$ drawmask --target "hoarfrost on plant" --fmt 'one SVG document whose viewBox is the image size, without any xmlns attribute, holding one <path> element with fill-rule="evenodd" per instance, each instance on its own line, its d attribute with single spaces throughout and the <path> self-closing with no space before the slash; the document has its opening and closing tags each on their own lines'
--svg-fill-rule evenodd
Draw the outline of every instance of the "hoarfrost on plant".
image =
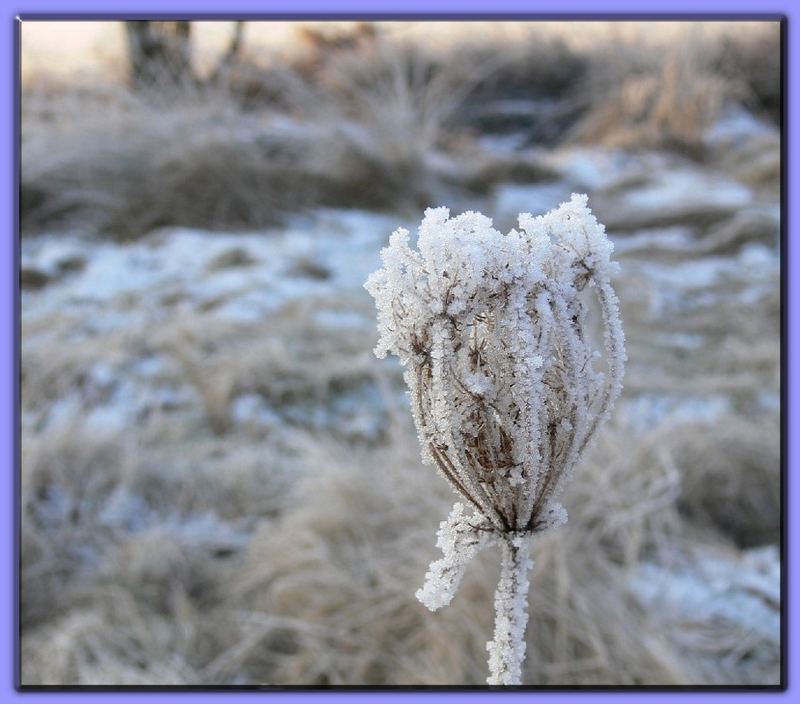
<svg viewBox="0 0 800 704">
<path fill-rule="evenodd" d="M 451 602 L 467 564 L 482 547 L 497 542 L 503 551 L 502 572 L 495 599 L 496 612 L 495 637 L 489 644 L 490 684 L 518 684 L 524 655 L 529 562 L 527 545 L 533 535 L 566 522 L 566 513 L 558 501 L 579 459 L 621 392 L 625 354 L 618 300 L 609 279 L 618 268 L 611 258 L 614 246 L 588 208 L 586 196 L 573 194 L 571 200 L 543 216 L 519 215 L 519 229 L 500 234 L 486 216 L 471 211 L 451 218 L 447 208 L 426 209 L 414 250 L 407 230 L 398 228 L 381 254 L 383 266 L 370 276 L 365 286 L 376 301 L 379 336 L 375 354 L 395 354 L 403 364 L 424 463 L 434 465 L 464 502 L 457 503 L 437 534 L 443 557 L 432 563 L 417 597 L 432 611 Z M 593 296 L 602 321 L 603 339 L 596 346 L 586 326 Z"/>
</svg>

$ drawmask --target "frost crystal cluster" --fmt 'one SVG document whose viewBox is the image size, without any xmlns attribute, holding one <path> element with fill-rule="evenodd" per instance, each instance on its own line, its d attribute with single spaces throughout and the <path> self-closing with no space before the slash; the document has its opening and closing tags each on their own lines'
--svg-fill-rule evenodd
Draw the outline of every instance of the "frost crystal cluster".
<svg viewBox="0 0 800 704">
<path fill-rule="evenodd" d="M 450 219 L 447 208 L 428 209 L 419 229 L 416 251 L 409 246 L 409 232 L 398 228 L 382 253 L 383 267 L 370 276 L 365 286 L 376 301 L 380 338 L 375 351 L 379 357 L 395 353 L 403 364 L 424 463 L 434 465 L 461 498 L 441 526 L 437 538 L 444 557 L 432 563 L 417 598 L 433 611 L 451 602 L 469 560 L 483 547 L 496 543 L 502 550 L 502 571 L 495 597 L 496 616 L 494 638 L 489 644 L 489 684 L 519 684 L 525 649 L 530 539 L 533 535 L 567 522 L 566 511 L 557 501 L 582 453 L 621 391 L 625 354 L 618 299 L 609 281 L 617 266 L 610 258 L 613 246 L 587 206 L 587 196 L 573 194 L 571 200 L 543 216 L 519 215 L 519 228 L 505 235 L 492 228 L 491 219 L 471 211 Z M 602 322 L 603 334 L 596 350 L 585 322 L 596 309 Z M 599 304 L 591 308 L 591 293 Z"/>
</svg>

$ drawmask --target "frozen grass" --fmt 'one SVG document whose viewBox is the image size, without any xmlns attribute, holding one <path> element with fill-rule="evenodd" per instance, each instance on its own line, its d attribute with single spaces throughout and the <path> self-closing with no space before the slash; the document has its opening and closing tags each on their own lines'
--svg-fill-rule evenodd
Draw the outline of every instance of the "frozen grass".
<svg viewBox="0 0 800 704">
<path fill-rule="evenodd" d="M 27 86 L 23 96 L 22 187 L 22 229 L 25 234 L 56 225 L 75 224 L 117 238 L 137 237 L 158 226 L 177 225 L 245 229 L 280 223 L 288 212 L 314 204 L 414 212 L 422 206 L 491 189 L 499 180 L 533 180 L 544 175 L 539 165 L 521 156 L 490 165 L 474 139 L 475 131 L 522 132 L 528 145 L 552 144 L 564 138 L 629 148 L 674 148 L 695 158 L 704 154 L 703 131 L 731 101 L 743 103 L 775 117 L 774 75 L 778 52 L 778 33 L 766 30 L 760 34 L 717 37 L 711 44 L 696 37 L 678 46 L 649 47 L 644 40 L 613 45 L 602 42 L 579 51 L 551 38 L 516 38 L 500 53 L 489 43 L 477 41 L 437 52 L 379 32 L 335 40 L 313 39 L 299 58 L 263 68 L 247 63 L 226 74 L 225 81 L 181 89 L 169 94 L 133 93 L 119 86 L 98 84 L 74 91 L 42 81 Z"/>
<path fill-rule="evenodd" d="M 23 396 L 23 681 L 33 683 L 481 683 L 485 676 L 485 643 L 492 616 L 484 608 L 496 584 L 498 565 L 489 552 L 471 565 L 453 605 L 433 619 L 413 595 L 436 551 L 429 538 L 453 500 L 444 483 L 420 465 L 397 368 L 373 360 L 374 333 L 367 294 L 341 285 L 337 293 L 285 302 L 261 321 L 228 321 L 199 297 L 192 310 L 153 303 L 155 318 L 137 328 L 111 314 L 130 305 L 116 293 L 95 303 L 108 319 L 106 326 L 81 334 L 82 315 L 95 320 L 95 309 L 58 294 L 59 286 L 77 287 L 93 268 L 90 252 L 85 271 L 26 296 Z M 621 253 L 624 274 L 618 283 L 628 326 L 630 369 L 616 424 L 603 433 L 568 494 L 569 525 L 534 544 L 528 664 L 522 681 L 539 684 L 773 682 L 777 679 L 777 636 L 754 635 L 745 621 L 670 620 L 654 600 L 682 598 L 639 589 L 650 572 L 679 589 L 703 579 L 685 565 L 713 554 L 732 566 L 740 550 L 778 541 L 777 296 L 774 261 L 761 271 L 735 253 L 698 259 L 691 239 L 686 250 L 644 249 L 650 238 Z M 204 257 L 182 260 L 190 291 L 219 253 L 209 250 Z M 713 605 L 740 596 L 733 580 L 713 593 Z M 61 318 L 49 314 L 44 296 L 63 301 Z M 296 256 L 276 249 L 275 271 Z M 757 602 L 774 615 L 779 605 L 768 594 Z M 144 283 L 155 302 L 167 283 Z"/>
<path fill-rule="evenodd" d="M 184 233 L 159 234 L 171 243 L 167 271 L 183 269 L 183 279 L 152 270 L 131 290 L 87 286 L 97 261 L 117 262 L 130 285 L 151 244 L 111 245 L 126 253 L 117 258 L 87 242 L 85 268 L 24 296 L 22 609 L 24 681 L 62 683 L 481 683 L 485 675 L 485 644 L 491 616 L 483 609 L 495 586 L 498 566 L 489 553 L 472 565 L 453 605 L 434 619 L 412 596 L 436 552 L 429 538 L 453 500 L 444 483 L 420 465 L 398 369 L 370 357 L 375 343 L 370 301 L 343 272 L 374 267 L 378 240 L 346 232 L 348 227 L 376 228 L 375 216 L 325 214 L 317 237 L 350 247 L 348 256 L 327 259 L 329 280 L 291 273 L 303 246 L 284 248 L 278 238 L 265 240 L 271 259 L 243 235 L 228 268 L 217 269 L 230 244 L 204 249 Z M 725 252 L 701 256 L 704 237 L 659 238 L 645 231 L 620 250 L 623 273 L 617 284 L 626 318 L 631 363 L 615 426 L 603 433 L 568 494 L 570 525 L 535 544 L 528 665 L 522 681 L 533 683 L 690 683 L 775 682 L 778 639 L 752 633 L 746 622 L 672 618 L 654 599 L 681 604 L 681 597 L 639 589 L 650 572 L 677 590 L 704 580 L 684 565 L 697 551 L 702 565 L 712 553 L 731 566 L 744 549 L 778 543 L 778 323 L 777 260 L 764 245 L 733 245 Z M 252 260 L 269 261 L 277 279 L 336 288 L 276 300 L 276 309 L 252 320 L 228 319 L 224 307 L 248 299 Z M 203 278 L 240 271 L 240 287 L 231 299 L 209 306 Z M 734 581 L 708 596 L 716 606 L 741 597 Z M 772 597 L 754 597 L 773 615 L 779 606 Z"/>
<path fill-rule="evenodd" d="M 378 38 L 356 51 L 337 52 L 321 66 L 278 65 L 263 78 L 284 91 L 252 110 L 241 112 L 235 75 L 228 84 L 183 89 L 170 96 L 131 93 L 117 86 L 99 86 L 76 95 L 53 90 L 46 85 L 27 91 L 24 102 L 23 177 L 23 230 L 27 232 L 54 223 L 80 222 L 103 234 L 124 239 L 166 225 L 241 228 L 255 228 L 280 222 L 286 214 L 312 204 L 403 210 L 424 204 L 453 178 L 453 169 L 436 163 L 437 148 L 454 137 L 444 131 L 467 92 L 493 67 L 449 68 L 404 44 Z"/>
<path fill-rule="evenodd" d="M 173 106 L 153 105 L 139 97 L 129 96 L 124 110 L 88 109 L 84 101 L 59 106 L 59 120 L 23 142 L 23 231 L 31 231 L 53 223 L 81 222 L 85 227 L 118 239 L 138 236 L 160 226 L 179 225 L 242 229 L 262 227 L 279 222 L 289 212 L 315 202 L 345 206 L 354 201 L 375 207 L 388 206 L 390 193 L 402 185 L 402 177 L 386 183 L 381 164 L 359 140 L 370 137 L 358 125 L 290 123 L 275 115 L 242 115 L 225 96 L 217 94 L 180 98 Z"/>
<path fill-rule="evenodd" d="M 263 518 L 245 546 L 224 539 L 232 518 L 201 522 L 193 532 L 185 516 L 179 531 L 162 512 L 149 529 L 115 535 L 100 568 L 92 572 L 87 566 L 66 576 L 41 570 L 23 581 L 27 603 L 47 603 L 49 618 L 25 619 L 23 674 L 25 682 L 144 683 L 246 682 L 276 684 L 416 684 L 481 683 L 485 675 L 485 642 L 492 615 L 482 608 L 494 591 L 497 567 L 489 552 L 472 564 L 452 606 L 433 619 L 412 596 L 434 552 L 429 536 L 452 501 L 442 482 L 419 466 L 411 430 L 397 425 L 394 437 L 382 449 L 365 451 L 335 444 L 311 444 L 297 460 L 315 469 L 296 484 L 275 518 Z M 682 466 L 692 467 L 691 482 L 710 455 L 725 450 L 727 439 L 715 443 L 697 426 L 687 429 L 678 467 L 664 443 L 649 435 L 632 446 L 626 431 L 607 433 L 582 470 L 569 497 L 570 529 L 559 530 L 535 543 L 530 608 L 533 621 L 524 681 L 545 684 L 675 684 L 713 682 L 776 681 L 776 662 L 768 660 L 760 670 L 725 671 L 726 657 L 737 649 L 732 636 L 717 645 L 717 661 L 700 642 L 692 649 L 680 624 L 663 627 L 658 613 L 649 613 L 624 589 L 629 573 L 644 559 L 659 565 L 682 559 L 682 544 L 695 545 L 682 517 Z M 216 476 L 245 492 L 253 490 L 251 474 L 228 478 L 229 465 Z M 89 506 L 79 517 L 77 527 L 98 537 L 98 519 Z M 95 481 L 110 481 L 106 466 L 83 463 L 81 470 Z M 179 483 L 184 493 L 200 485 L 213 492 L 214 480 L 187 476 Z M 747 460 L 729 452 L 726 472 L 749 472 Z M 139 498 L 150 511 L 164 511 L 158 490 Z M 756 471 L 762 480 L 775 476 L 773 462 Z M 740 624 L 738 637 L 748 637 L 747 626 Z M 48 587 L 62 594 L 53 604 Z M 717 500 L 692 494 L 690 501 Z M 91 545 L 84 536 L 79 541 L 86 551 Z M 698 668 L 694 658 L 703 655 L 703 668 Z M 762 535 L 775 540 L 774 529 Z"/>
<path fill-rule="evenodd" d="M 508 200 L 542 205 L 568 190 L 589 190 L 612 226 L 623 274 L 613 283 L 620 295 L 630 354 L 625 394 L 566 497 L 570 524 L 535 543 L 525 681 L 531 684 L 775 683 L 778 677 L 779 293 L 777 171 L 781 162 L 768 88 L 743 50 L 744 107 L 714 116 L 710 130 L 671 119 L 683 93 L 666 107 L 664 121 L 646 111 L 627 150 L 605 147 L 617 138 L 599 129 L 592 145 L 543 146 L 563 137 L 568 127 L 602 113 L 616 90 L 592 93 L 589 105 L 559 91 L 589 70 L 575 48 L 517 46 L 464 94 L 449 92 L 473 58 L 453 69 L 446 52 L 412 55 L 383 37 L 300 67 L 272 66 L 274 85 L 288 87 L 269 102 L 224 87 L 158 103 L 109 87 L 31 91 L 23 97 L 21 622 L 23 683 L 482 683 L 498 562 L 488 551 L 472 564 L 452 605 L 434 618 L 413 597 L 436 550 L 430 538 L 454 497 L 420 462 L 398 366 L 374 361 L 374 310 L 360 286 L 387 237 L 406 218 L 396 213 L 307 209 L 322 203 L 408 210 L 416 221 L 419 203 L 461 197 L 464 206 L 498 214 Z M 551 137 L 534 137 L 538 124 L 496 103 L 530 97 L 529 85 L 548 86 L 537 98 L 569 107 Z M 686 149 L 650 151 L 702 133 L 703 162 L 686 159 Z M 639 51 L 636 78 L 663 77 L 667 66 Z M 700 78 L 730 82 L 710 46 Z M 767 56 L 776 35 L 752 38 L 751 56 Z M 196 223 L 207 231 L 158 228 L 166 223 Z M 453 48 L 487 64 L 480 47 Z M 706 200 L 685 198 L 702 182 Z M 509 134 L 496 117 L 515 115 Z"/>
</svg>

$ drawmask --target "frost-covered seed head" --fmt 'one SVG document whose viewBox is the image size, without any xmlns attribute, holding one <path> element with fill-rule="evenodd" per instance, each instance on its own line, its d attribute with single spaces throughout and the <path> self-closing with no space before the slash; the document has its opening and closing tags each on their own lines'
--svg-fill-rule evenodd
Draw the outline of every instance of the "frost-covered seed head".
<svg viewBox="0 0 800 704">
<path fill-rule="evenodd" d="M 383 267 L 370 276 L 365 286 L 376 300 L 380 336 L 376 355 L 396 354 L 405 366 L 415 421 L 426 462 L 436 465 L 457 492 L 499 532 L 531 532 L 537 529 L 563 488 L 581 454 L 621 390 L 625 351 L 617 299 L 609 281 L 617 266 L 610 258 L 614 247 L 587 206 L 586 195 L 573 195 L 570 201 L 543 216 L 519 215 L 519 229 L 504 235 L 493 228 L 491 220 L 474 211 L 450 218 L 448 208 L 427 209 L 419 231 L 416 250 L 411 248 L 408 230 L 397 230 L 382 253 Z M 588 287 L 598 300 L 605 332 L 601 350 L 596 350 L 585 326 Z"/>
<path fill-rule="evenodd" d="M 613 245 L 587 206 L 587 196 L 573 194 L 571 200 L 543 216 L 519 215 L 519 229 L 502 235 L 481 213 L 468 212 L 450 219 L 447 208 L 428 209 L 419 229 L 416 250 L 411 248 L 408 230 L 398 229 L 382 253 L 383 267 L 370 276 L 365 286 L 376 300 L 379 336 L 375 354 L 396 354 L 403 364 L 424 461 L 435 466 L 473 511 L 468 515 L 460 502 L 440 527 L 438 544 L 445 556 L 432 564 L 417 598 L 432 611 L 450 603 L 468 561 L 486 544 L 499 542 L 503 549 L 503 570 L 495 601 L 497 611 L 494 640 L 489 643 L 490 684 L 518 684 L 523 660 L 529 561 L 526 550 L 529 536 L 567 522 L 566 512 L 556 500 L 570 478 L 577 462 L 621 391 L 625 352 L 617 298 L 609 279 L 618 267 L 611 259 Z M 603 340 L 596 346 L 586 326 L 591 296 L 596 300 L 603 326 Z"/>
</svg>

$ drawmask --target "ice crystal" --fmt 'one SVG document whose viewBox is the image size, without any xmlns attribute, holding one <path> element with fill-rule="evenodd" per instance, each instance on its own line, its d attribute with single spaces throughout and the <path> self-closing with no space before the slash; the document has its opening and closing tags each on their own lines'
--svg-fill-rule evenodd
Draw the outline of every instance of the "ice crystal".
<svg viewBox="0 0 800 704">
<path fill-rule="evenodd" d="M 465 503 L 457 503 L 437 534 L 444 557 L 432 563 L 417 598 L 432 611 L 450 603 L 468 562 L 482 547 L 496 542 L 503 549 L 502 571 L 495 598 L 496 615 L 494 639 L 489 643 L 490 684 L 519 684 L 525 648 L 530 537 L 567 521 L 566 512 L 557 501 L 582 454 L 621 391 L 625 354 L 618 300 L 609 280 L 618 267 L 611 259 L 613 245 L 587 206 L 587 196 L 573 194 L 571 200 L 543 216 L 519 215 L 519 229 L 502 235 L 481 213 L 470 212 L 451 218 L 447 208 L 428 209 L 419 229 L 416 249 L 410 247 L 409 231 L 398 228 L 381 254 L 384 266 L 370 276 L 365 286 L 376 301 L 379 335 L 376 355 L 396 354 L 403 365 L 424 462 L 435 466 Z M 587 328 L 592 293 L 602 320 L 603 337 L 598 350 Z"/>
</svg>

